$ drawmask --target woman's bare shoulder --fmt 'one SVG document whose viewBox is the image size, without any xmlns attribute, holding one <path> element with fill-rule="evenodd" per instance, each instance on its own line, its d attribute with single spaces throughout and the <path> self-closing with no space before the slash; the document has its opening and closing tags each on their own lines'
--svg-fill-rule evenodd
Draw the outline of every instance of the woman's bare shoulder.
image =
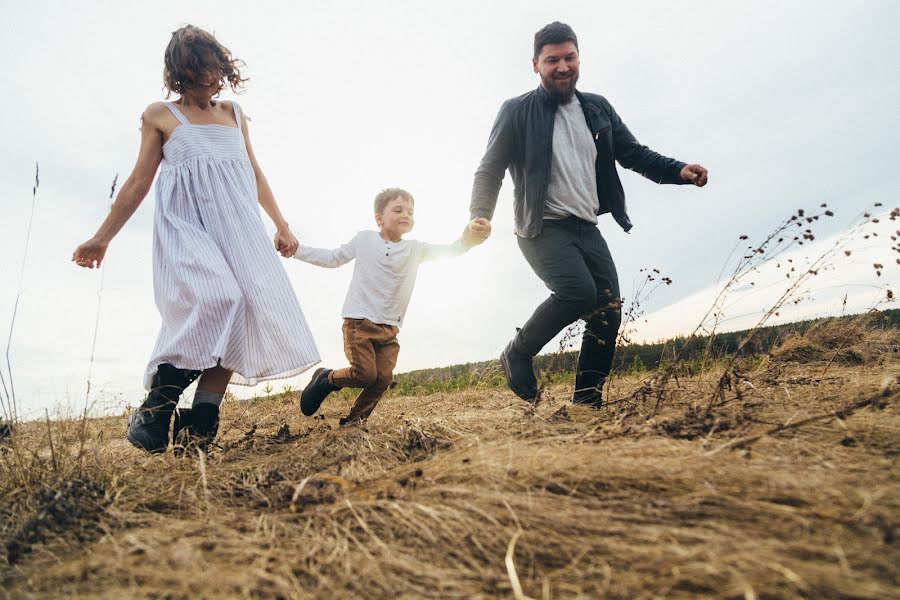
<svg viewBox="0 0 900 600">
<path fill-rule="evenodd" d="M 165 102 L 157 101 L 148 105 L 143 112 L 141 117 L 143 121 L 157 126 L 161 124 L 171 113 L 167 107 Z"/>
</svg>

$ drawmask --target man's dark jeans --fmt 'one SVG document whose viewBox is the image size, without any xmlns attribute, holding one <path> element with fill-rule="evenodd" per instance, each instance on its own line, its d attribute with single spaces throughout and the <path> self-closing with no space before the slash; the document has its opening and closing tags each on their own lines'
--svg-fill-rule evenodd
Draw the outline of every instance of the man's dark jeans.
<svg viewBox="0 0 900 600">
<path fill-rule="evenodd" d="M 519 247 L 534 271 L 552 292 L 549 298 L 540 305 L 518 333 L 514 342 L 514 349 L 533 357 L 563 329 L 580 318 L 585 320 L 586 328 L 582 341 L 576 378 L 576 395 L 601 389 L 612 365 L 617 333 L 621 320 L 618 279 L 614 263 L 606 243 L 596 225 L 574 217 L 561 220 L 544 220 L 541 231 L 536 238 L 517 237 Z"/>
</svg>

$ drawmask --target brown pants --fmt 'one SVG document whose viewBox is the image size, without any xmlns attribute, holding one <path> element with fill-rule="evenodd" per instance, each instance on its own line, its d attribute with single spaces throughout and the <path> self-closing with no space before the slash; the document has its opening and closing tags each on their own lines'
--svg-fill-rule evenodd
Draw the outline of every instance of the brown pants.
<svg viewBox="0 0 900 600">
<path fill-rule="evenodd" d="M 363 388 L 347 417 L 348 423 L 368 418 L 380 399 L 393 382 L 393 373 L 399 352 L 399 343 L 396 337 L 399 331 L 399 327 L 374 323 L 366 319 L 344 319 L 343 330 L 345 353 L 350 363 L 350 367 L 331 371 L 328 381 L 337 386 Z"/>
</svg>

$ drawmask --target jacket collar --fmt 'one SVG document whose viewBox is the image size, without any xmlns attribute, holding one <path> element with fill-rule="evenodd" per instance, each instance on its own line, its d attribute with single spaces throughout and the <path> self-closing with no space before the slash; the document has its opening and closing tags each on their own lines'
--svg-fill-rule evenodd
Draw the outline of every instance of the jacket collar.
<svg viewBox="0 0 900 600">
<path fill-rule="evenodd" d="M 576 89 L 575 94 L 579 101 L 584 112 L 587 114 L 588 111 L 595 113 L 600 112 L 600 109 L 595 104 L 590 102 Z"/>
</svg>

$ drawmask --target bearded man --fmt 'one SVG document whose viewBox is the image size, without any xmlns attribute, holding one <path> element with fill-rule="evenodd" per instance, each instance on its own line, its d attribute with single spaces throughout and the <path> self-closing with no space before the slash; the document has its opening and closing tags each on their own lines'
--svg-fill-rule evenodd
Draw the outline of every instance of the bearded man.
<svg viewBox="0 0 900 600">
<path fill-rule="evenodd" d="M 578 38 L 567 24 L 555 22 L 543 27 L 534 37 L 533 67 L 541 82 L 535 90 L 504 102 L 497 116 L 483 158 L 475 174 L 470 208 L 471 218 L 492 218 L 505 171 L 509 168 L 514 184 L 514 214 L 518 245 L 531 267 L 552 293 L 536 310 L 501 354 L 501 362 L 510 388 L 523 400 L 536 401 L 538 390 L 532 359 L 557 334 L 579 318 L 586 321 L 578 362 L 573 402 L 600 408 L 603 384 L 611 368 L 621 316 L 620 290 L 615 265 L 598 227 L 598 216 L 607 213 L 627 232 L 633 227 L 626 212 L 625 196 L 614 162 L 661 184 L 707 184 L 708 171 L 698 164 L 687 164 L 659 154 L 638 143 L 609 102 L 603 96 L 581 92 L 576 88 L 579 72 Z"/>
</svg>

